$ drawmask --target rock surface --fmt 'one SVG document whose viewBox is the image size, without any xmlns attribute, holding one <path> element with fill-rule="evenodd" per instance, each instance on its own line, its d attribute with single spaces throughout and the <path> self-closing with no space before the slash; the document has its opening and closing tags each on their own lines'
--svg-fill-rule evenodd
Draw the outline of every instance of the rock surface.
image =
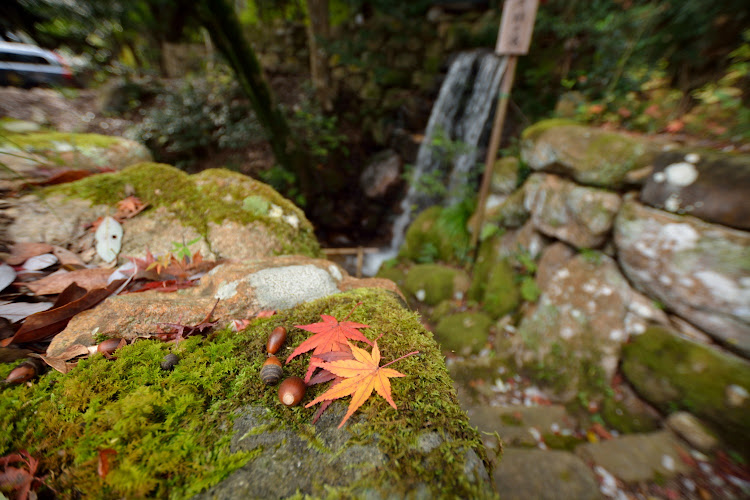
<svg viewBox="0 0 750 500">
<path fill-rule="evenodd" d="M 750 388 L 750 363 L 736 356 L 720 352 L 706 345 L 687 340 L 663 328 L 652 327 L 623 348 L 622 370 L 627 379 L 642 397 L 664 412 L 677 408 L 687 410 L 711 425 L 715 431 L 737 445 L 750 443 L 750 423 L 747 418 L 750 411 L 750 398 L 731 398 L 732 391 L 747 392 Z"/>
<path fill-rule="evenodd" d="M 526 181 L 524 205 L 531 215 L 531 220 L 537 230 L 549 236 L 557 238 L 579 248 L 596 248 L 605 242 L 621 203 L 620 198 L 617 194 L 605 190 L 579 186 L 554 175 L 534 174 Z"/>
<path fill-rule="evenodd" d="M 693 217 L 676 215 L 646 207 L 630 199 L 625 203 L 616 220 L 614 238 L 618 253 L 618 260 L 626 276 L 640 290 L 656 299 L 730 348 L 750 357 L 750 234 L 707 223 Z"/>
<path fill-rule="evenodd" d="M 55 132 L 32 132 L 28 133 L 11 133 L 0 138 L 0 157 L 8 169 L 0 170 L 0 187 L 7 189 L 20 186 L 18 176 L 23 176 L 23 182 L 39 182 L 72 169 L 88 171 L 94 173 L 117 170 L 139 162 L 151 161 L 151 155 L 147 148 L 141 144 L 127 139 L 95 134 L 70 134 Z"/>
<path fill-rule="evenodd" d="M 648 165 L 655 153 L 662 149 L 661 146 L 638 137 L 584 126 L 571 121 L 558 119 L 542 121 L 525 130 L 522 137 L 521 148 L 521 157 L 532 169 L 563 174 L 584 185 L 612 188 L 616 188 L 626 184 L 627 174 Z"/>
<path fill-rule="evenodd" d="M 542 500 L 566 500 L 570 499 L 591 500 L 604 498 L 599 491 L 596 477 L 580 457 L 564 451 L 547 451 L 528 449 L 509 449 L 504 452 L 502 461 L 494 472 L 495 484 L 505 500 L 527 500 L 532 498 Z"/>
<path fill-rule="evenodd" d="M 365 167 L 360 177 L 360 184 L 366 196 L 370 198 L 382 198 L 400 182 L 401 165 L 402 163 L 401 157 L 393 150 L 386 150 L 375 155 Z"/>
<path fill-rule="evenodd" d="M 746 230 L 750 230 L 750 210 L 746 195 L 750 190 L 750 157 L 730 155 L 714 152 L 687 150 L 680 150 L 660 154 L 654 160 L 655 168 L 642 190 L 640 196 L 641 201 L 653 207 L 675 213 L 692 215 L 706 221 Z"/>
<path fill-rule="evenodd" d="M 602 392 L 617 369 L 621 345 L 633 334 L 643 333 L 649 321 L 666 319 L 661 311 L 655 309 L 647 299 L 631 289 L 612 259 L 602 253 L 594 253 L 589 256 L 578 255 L 563 263 L 554 264 L 557 269 L 554 273 L 542 271 L 543 275 L 549 275 L 536 308 L 530 309 L 522 320 L 513 346 L 516 362 L 531 369 L 542 366 L 553 383 L 555 395 L 562 401 L 567 402 L 575 398 L 580 390 L 586 390 L 593 394 Z"/>
<path fill-rule="evenodd" d="M 159 331 L 159 325 L 165 323 L 198 324 L 219 300 L 211 319 L 225 326 L 231 319 L 242 319 L 264 310 L 283 310 L 346 290 L 377 285 L 383 286 L 393 293 L 398 293 L 394 284 L 387 281 L 359 280 L 349 277 L 345 271 L 329 261 L 298 256 L 260 258 L 247 264 L 228 263 L 217 266 L 201 279 L 198 286 L 175 293 L 163 293 L 152 291 L 110 297 L 97 307 L 77 315 L 72 319 L 64 331 L 55 336 L 47 351 L 48 356 L 58 356 L 73 344 L 89 346 L 94 344 L 94 334 L 133 340 L 138 337 L 150 337 Z"/>
<path fill-rule="evenodd" d="M 116 214 L 115 204 L 132 192 L 151 207 L 122 223 L 124 232 L 122 255 L 141 257 L 148 250 L 157 255 L 172 251 L 174 245 L 198 240 L 190 251 L 200 251 L 205 258 L 252 259 L 275 253 L 298 253 L 313 256 L 319 255 L 319 246 L 314 236 L 312 227 L 303 212 L 267 185 L 243 175 L 220 169 L 212 169 L 190 176 L 169 165 L 142 163 L 102 177 L 92 177 L 46 190 L 44 199 L 31 195 L 21 198 L 16 205 L 5 211 L 5 215 L 13 219 L 7 230 L 9 239 L 16 242 L 43 242 L 69 246 L 82 252 L 91 247 L 94 235 L 84 229 L 100 216 Z"/>
</svg>

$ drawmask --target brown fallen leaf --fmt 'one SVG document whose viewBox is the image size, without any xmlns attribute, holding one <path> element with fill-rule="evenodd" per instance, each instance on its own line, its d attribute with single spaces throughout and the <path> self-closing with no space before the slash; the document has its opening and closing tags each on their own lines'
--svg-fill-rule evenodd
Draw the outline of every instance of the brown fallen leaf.
<svg viewBox="0 0 750 500">
<path fill-rule="evenodd" d="M 73 182 L 95 174 L 96 172 L 80 169 L 71 169 L 53 175 L 41 181 L 28 183 L 28 185 L 41 186 L 47 186 Z"/>
<path fill-rule="evenodd" d="M 86 268 L 85 262 L 76 254 L 68 250 L 58 246 L 54 246 L 52 252 L 58 259 L 62 267 L 69 270 L 80 269 Z"/>
<path fill-rule="evenodd" d="M 107 286 L 107 279 L 112 273 L 112 269 L 95 268 L 90 269 L 80 269 L 69 272 L 58 274 L 52 274 L 35 281 L 25 283 L 24 285 L 36 295 L 52 295 L 60 293 L 73 283 L 87 290 L 93 290 L 97 288 L 103 288 Z"/>
<path fill-rule="evenodd" d="M 44 362 L 57 371 L 64 374 L 68 372 L 76 366 L 77 362 L 70 362 L 70 360 L 83 356 L 88 356 L 91 352 L 88 347 L 80 344 L 72 344 L 64 352 L 55 357 L 50 357 L 43 355 L 39 356 Z"/>
<path fill-rule="evenodd" d="M 119 287 L 123 280 L 113 282 L 107 287 L 90 291 L 70 302 L 64 303 L 60 297 L 75 296 L 80 295 L 79 288 L 75 283 L 70 285 L 59 297 L 55 307 L 46 311 L 34 314 L 28 317 L 23 325 L 13 337 L 0 341 L 0 346 L 4 347 L 12 343 L 27 343 L 46 339 L 62 331 L 73 316 L 96 305 L 105 299 Z"/>
<path fill-rule="evenodd" d="M 15 243 L 12 248 L 10 257 L 6 261 L 6 263 L 12 266 L 16 266 L 24 263 L 28 259 L 35 256 L 51 252 L 53 250 L 52 246 L 46 243 Z"/>
</svg>

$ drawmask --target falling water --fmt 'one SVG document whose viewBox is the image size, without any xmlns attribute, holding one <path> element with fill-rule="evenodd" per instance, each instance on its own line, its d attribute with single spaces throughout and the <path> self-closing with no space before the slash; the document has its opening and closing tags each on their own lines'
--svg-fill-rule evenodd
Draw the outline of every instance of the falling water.
<svg viewBox="0 0 750 500">
<path fill-rule="evenodd" d="M 452 204 L 461 200 L 470 181 L 477 173 L 477 156 L 488 136 L 490 114 L 495 102 L 500 81 L 507 65 L 507 59 L 499 57 L 492 53 L 473 51 L 459 54 L 452 64 L 440 90 L 438 98 L 433 107 L 423 139 L 421 143 L 407 193 L 400 205 L 401 212 L 393 223 L 393 234 L 390 247 L 380 252 L 368 255 L 363 270 L 366 275 L 374 275 L 382 262 L 396 256 L 403 242 L 406 229 L 416 213 L 429 206 L 440 203 Z M 419 189 L 420 181 L 428 176 L 447 185 L 447 194 L 442 196 Z M 457 155 L 447 155 L 436 143 L 436 139 L 448 140 L 460 146 Z"/>
</svg>

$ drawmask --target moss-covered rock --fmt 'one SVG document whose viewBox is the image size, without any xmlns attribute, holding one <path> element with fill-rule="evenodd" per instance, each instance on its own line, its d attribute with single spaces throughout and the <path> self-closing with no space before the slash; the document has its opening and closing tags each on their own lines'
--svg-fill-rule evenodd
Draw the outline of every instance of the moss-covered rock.
<svg viewBox="0 0 750 500">
<path fill-rule="evenodd" d="M 517 280 L 517 274 L 508 260 L 504 259 L 491 266 L 487 275 L 474 274 L 470 297 L 483 303 L 481 308 L 493 318 L 498 318 L 515 310 L 520 302 L 520 292 Z"/>
<path fill-rule="evenodd" d="M 399 252 L 400 257 L 416 262 L 424 263 L 437 261 L 448 262 L 460 262 L 465 257 L 469 243 L 469 235 L 465 225 L 465 220 L 457 220 L 451 216 L 451 211 L 438 206 L 433 206 L 422 211 L 412 223 L 407 230 L 404 243 Z"/>
<path fill-rule="evenodd" d="M 443 349 L 465 354 L 479 352 L 488 342 L 489 331 L 493 323 L 492 317 L 480 312 L 463 312 L 444 317 L 435 328 L 435 336 Z"/>
<path fill-rule="evenodd" d="M 648 165 L 654 154 L 659 148 L 657 144 L 641 138 L 585 126 L 567 119 L 553 119 L 540 122 L 526 129 L 522 135 L 522 158 L 532 169 L 566 174 L 582 184 L 611 188 L 619 187 L 625 184 L 628 173 Z"/>
<path fill-rule="evenodd" d="M 191 176 L 169 165 L 150 163 L 140 163 L 117 172 L 98 175 L 43 190 L 39 194 L 44 200 L 32 195 L 21 201 L 15 220 L 7 231 L 13 241 L 44 241 L 55 244 L 67 244 L 85 236 L 80 229 L 81 223 L 92 222 L 100 215 L 113 215 L 117 202 L 133 193 L 151 206 L 136 217 L 124 221 L 123 255 L 140 255 L 148 248 L 155 253 L 167 253 L 174 244 L 194 240 L 197 236 L 202 240 L 197 247 L 204 255 L 245 259 L 276 254 L 301 254 L 315 257 L 320 255 L 320 249 L 312 227 L 301 210 L 269 186 L 244 175 L 223 169 L 210 169 Z M 61 223 L 50 228 L 48 220 L 59 217 Z"/>
<path fill-rule="evenodd" d="M 644 333 L 636 337 L 623 348 L 622 370 L 625 375 L 641 396 L 663 411 L 686 410 L 711 424 L 718 433 L 725 438 L 728 444 L 747 450 L 750 443 L 750 398 L 746 397 L 750 385 L 750 363 L 732 355 L 721 353 L 711 347 L 682 338 L 662 327 L 651 327 Z"/>
<path fill-rule="evenodd" d="M 410 267 L 406 276 L 403 287 L 405 292 L 410 296 L 428 305 L 435 305 L 444 300 L 453 298 L 458 294 L 460 299 L 469 287 L 469 278 L 465 271 L 438 264 L 421 264 Z"/>
<path fill-rule="evenodd" d="M 430 333 L 424 330 L 417 316 L 402 309 L 393 294 L 377 289 L 359 289 L 297 306 L 269 318 L 257 319 L 239 333 L 221 329 L 208 339 L 194 337 L 175 345 L 153 341 L 138 341 L 117 351 L 116 359 L 110 361 L 98 355 L 83 361 L 69 374 L 48 373 L 32 384 L 5 388 L 0 403 L 0 456 L 22 449 L 41 460 L 48 475 L 45 483 L 63 497 L 89 496 L 97 498 L 189 497 L 240 473 L 245 483 L 262 482 L 268 471 L 252 464 L 262 464 L 278 450 L 274 445 L 264 446 L 258 436 L 289 433 L 307 450 L 293 466 L 302 472 L 277 478 L 277 488 L 264 493 L 276 497 L 295 494 L 286 487 L 292 482 L 302 495 L 348 497 L 368 492 L 380 497 L 401 496 L 420 488 L 430 497 L 453 495 L 476 498 L 488 495 L 489 480 L 481 460 L 485 457 L 481 441 L 459 406 L 441 354 Z M 371 396 L 345 425 L 343 433 L 335 434 L 339 418 L 328 418 L 330 424 L 309 425 L 316 408 L 286 407 L 278 401 L 276 391 L 259 381 L 267 336 L 277 325 L 289 328 L 284 357 L 308 337 L 308 333 L 290 326 L 320 321 L 320 313 L 345 318 L 360 301 L 350 320 L 368 324 L 367 337 L 377 339 L 384 363 L 416 349 L 422 355 L 405 358 L 392 366 L 407 376 L 392 380 L 392 396 L 399 409 L 392 409 L 382 397 Z M 251 408 L 261 408 L 263 422 L 234 437 L 231 430 Z M 338 480 L 329 484 L 306 472 L 332 462 L 337 468 Z M 285 366 L 285 375 L 304 375 L 309 358 L 303 354 Z M 103 479 L 96 473 L 100 450 L 113 449 L 109 472 Z M 347 462 L 350 467 L 343 475 L 339 458 L 365 448 L 371 452 L 363 464 L 361 457 Z M 181 357 L 173 371 L 161 370 L 160 361 L 170 350 Z M 326 387 L 310 389 L 303 402 L 310 401 Z M 6 377 L 12 366 L 0 365 L 0 377 Z"/>
<path fill-rule="evenodd" d="M 0 170 L 0 185 L 10 186 L 21 176 L 25 182 L 42 180 L 59 172 L 72 169 L 99 172 L 105 169 L 118 170 L 135 163 L 152 160 L 151 155 L 146 147 L 136 142 L 122 138 L 102 135 L 54 132 L 33 132 L 31 133 L 13 133 L 3 134 L 0 138 L 0 156 L 8 168 Z"/>
</svg>

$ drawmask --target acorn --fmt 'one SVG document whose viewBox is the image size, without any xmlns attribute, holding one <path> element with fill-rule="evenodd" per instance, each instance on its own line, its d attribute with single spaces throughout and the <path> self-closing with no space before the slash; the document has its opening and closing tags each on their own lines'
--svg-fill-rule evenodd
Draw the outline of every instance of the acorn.
<svg viewBox="0 0 750 500">
<path fill-rule="evenodd" d="M 299 377 L 294 376 L 286 379 L 280 384 L 278 392 L 279 399 L 285 406 L 294 406 L 300 403 L 305 394 L 306 388 L 304 381 Z"/>
<path fill-rule="evenodd" d="M 264 363 L 261 369 L 260 374 L 261 380 L 268 385 L 275 385 L 281 378 L 283 372 L 281 363 L 276 356 L 271 355 Z"/>
<path fill-rule="evenodd" d="M 20 364 L 10 372 L 5 381 L 6 384 L 22 384 L 34 378 L 42 372 L 44 368 L 44 366 L 41 361 L 35 358 L 30 358 Z"/>
<path fill-rule="evenodd" d="M 180 358 L 179 356 L 173 353 L 170 353 L 165 356 L 160 364 L 162 370 L 169 371 L 173 370 L 174 366 L 179 362 Z"/>
<path fill-rule="evenodd" d="M 105 357 L 109 358 L 118 348 L 122 347 L 123 343 L 123 339 L 117 338 L 110 338 L 103 341 L 97 345 L 97 352 L 102 353 Z"/>
<path fill-rule="evenodd" d="M 276 354 L 279 350 L 285 341 L 287 336 L 287 331 L 284 327 L 280 326 L 274 329 L 269 336 L 268 339 L 266 348 L 268 353 L 272 354 Z"/>
</svg>

